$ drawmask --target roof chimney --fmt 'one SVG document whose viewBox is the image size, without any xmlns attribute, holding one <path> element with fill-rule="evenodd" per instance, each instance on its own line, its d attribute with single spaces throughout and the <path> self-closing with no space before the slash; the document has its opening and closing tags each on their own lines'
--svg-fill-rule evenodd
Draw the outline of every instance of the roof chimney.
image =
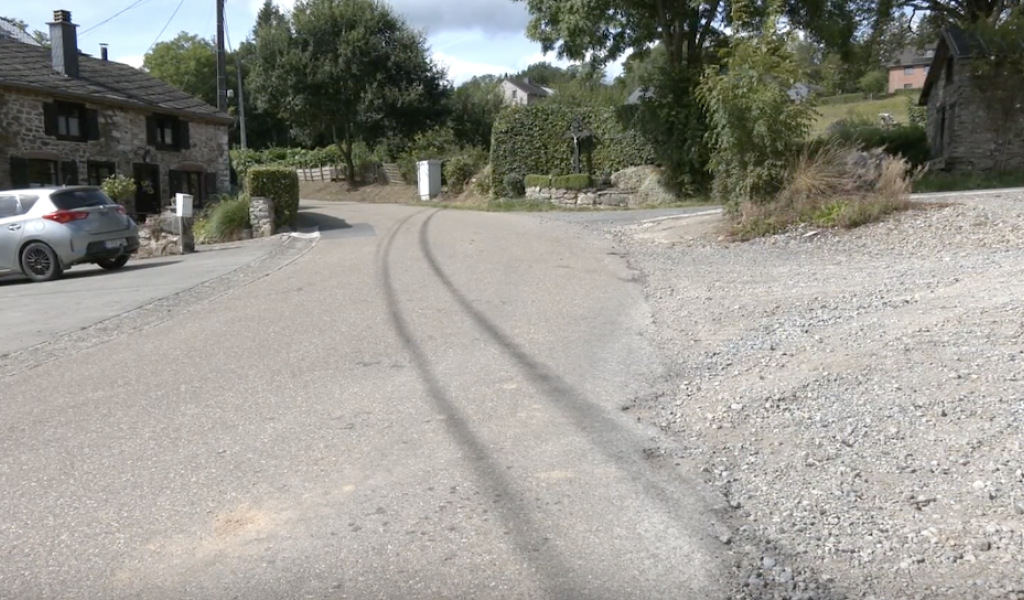
<svg viewBox="0 0 1024 600">
<path fill-rule="evenodd" d="M 57 73 L 71 77 L 79 77 L 79 58 L 78 54 L 76 25 L 71 22 L 71 13 L 66 10 L 55 10 L 53 22 L 49 23 L 51 48 L 52 66 Z"/>
<path fill-rule="evenodd" d="M 530 85 L 530 78 L 528 77 L 524 77 L 522 81 L 523 81 L 524 84 L 529 85 Z"/>
<path fill-rule="evenodd" d="M 101 54 L 101 58 L 104 62 L 108 60 L 108 45 L 104 43 L 100 43 Z"/>
</svg>

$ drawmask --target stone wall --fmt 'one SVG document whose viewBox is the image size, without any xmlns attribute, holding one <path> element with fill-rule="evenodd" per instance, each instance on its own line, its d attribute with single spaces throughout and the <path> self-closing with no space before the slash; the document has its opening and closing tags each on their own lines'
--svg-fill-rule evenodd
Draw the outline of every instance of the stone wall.
<svg viewBox="0 0 1024 600">
<path fill-rule="evenodd" d="M 116 162 L 117 172 L 132 177 L 134 163 L 159 163 L 161 169 L 160 192 L 165 204 L 171 199 L 168 170 L 216 171 L 218 192 L 228 191 L 230 184 L 227 126 L 190 120 L 189 130 L 190 148 L 179 151 L 163 151 L 147 146 L 146 116 L 150 113 L 87 103 L 87 108 L 98 109 L 100 140 L 84 142 L 64 141 L 44 134 L 43 104 L 54 100 L 49 96 L 0 88 L 0 189 L 8 189 L 12 186 L 9 157 L 36 158 L 61 161 L 77 160 L 80 184 L 87 183 L 87 160 Z"/>
<path fill-rule="evenodd" d="M 618 190 L 602 190 L 598 189 L 570 190 L 554 188 L 528 187 L 526 191 L 526 199 L 536 201 L 549 202 L 562 206 L 568 206 L 605 208 L 629 206 L 634 205 L 634 192 Z"/>
<path fill-rule="evenodd" d="M 182 254 L 182 249 L 187 253 L 195 252 L 195 240 L 193 230 L 194 221 L 190 218 L 180 219 L 172 213 L 164 213 L 160 215 L 152 215 L 143 223 L 139 225 L 140 248 L 133 254 L 137 258 L 148 258 Z M 184 235 L 184 249 L 182 245 L 182 239 Z"/>
<path fill-rule="evenodd" d="M 1024 117 L 1020 117 L 1023 121 L 1008 125 L 992 115 L 988 109 L 990 103 L 983 92 L 972 83 L 967 72 L 970 68 L 969 62 L 957 61 L 953 69 L 954 79 L 947 85 L 945 68 L 937 79 L 929 96 L 927 110 L 929 142 L 933 150 L 933 159 L 937 159 L 937 167 L 955 172 L 970 171 L 1009 170 L 1024 168 Z M 942 107 L 946 112 L 945 139 L 940 150 L 937 144 L 940 134 Z"/>
<path fill-rule="evenodd" d="M 273 235 L 275 229 L 273 200 L 265 197 L 251 197 L 249 206 L 250 222 L 253 237 L 267 237 Z"/>
</svg>

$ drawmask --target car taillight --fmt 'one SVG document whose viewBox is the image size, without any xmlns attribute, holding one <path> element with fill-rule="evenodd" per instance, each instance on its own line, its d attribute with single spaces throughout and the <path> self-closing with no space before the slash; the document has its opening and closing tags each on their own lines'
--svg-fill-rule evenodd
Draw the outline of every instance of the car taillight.
<svg viewBox="0 0 1024 600">
<path fill-rule="evenodd" d="M 116 205 L 116 210 L 119 214 L 124 215 L 126 214 L 126 210 L 124 206 L 120 205 Z"/>
<path fill-rule="evenodd" d="M 74 221 L 85 219 L 89 217 L 89 213 L 84 211 L 59 211 L 42 216 L 45 219 L 59 223 L 64 224 Z"/>
</svg>

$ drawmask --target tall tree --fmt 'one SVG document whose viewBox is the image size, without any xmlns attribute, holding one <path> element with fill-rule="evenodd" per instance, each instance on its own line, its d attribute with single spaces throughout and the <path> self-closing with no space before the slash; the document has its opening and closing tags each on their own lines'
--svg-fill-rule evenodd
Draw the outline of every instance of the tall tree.
<svg viewBox="0 0 1024 600">
<path fill-rule="evenodd" d="M 356 180 L 352 146 L 360 141 L 372 145 L 388 136 L 408 137 L 447 119 L 447 99 L 451 92 L 445 72 L 430 58 L 424 37 L 412 29 L 386 4 L 379 0 L 300 0 L 290 15 L 265 14 L 264 24 L 257 25 L 255 61 L 251 79 L 261 107 L 276 113 L 310 137 L 325 135 L 338 146 L 344 158 L 349 182 Z"/>
<path fill-rule="evenodd" d="M 490 148 L 493 126 L 497 116 L 504 106 L 504 99 L 500 91 L 498 77 L 488 75 L 475 77 L 459 86 L 453 93 L 451 101 L 451 128 L 458 143 L 464 146 L 478 147 L 486 149 Z"/>
</svg>

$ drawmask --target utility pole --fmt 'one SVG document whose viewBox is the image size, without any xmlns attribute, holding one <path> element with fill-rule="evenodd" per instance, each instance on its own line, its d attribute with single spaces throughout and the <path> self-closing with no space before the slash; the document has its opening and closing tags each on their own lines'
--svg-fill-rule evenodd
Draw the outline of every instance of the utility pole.
<svg viewBox="0 0 1024 600">
<path fill-rule="evenodd" d="M 238 91 L 238 103 L 240 131 L 240 139 L 241 149 L 245 150 L 247 147 L 244 99 L 242 72 L 242 67 L 238 51 L 236 54 L 236 67 Z"/>
<path fill-rule="evenodd" d="M 224 21 L 225 7 L 225 0 L 216 0 L 217 36 L 217 108 L 222 112 L 227 112 L 227 92 L 226 75 L 225 52 L 225 25 Z"/>
</svg>

